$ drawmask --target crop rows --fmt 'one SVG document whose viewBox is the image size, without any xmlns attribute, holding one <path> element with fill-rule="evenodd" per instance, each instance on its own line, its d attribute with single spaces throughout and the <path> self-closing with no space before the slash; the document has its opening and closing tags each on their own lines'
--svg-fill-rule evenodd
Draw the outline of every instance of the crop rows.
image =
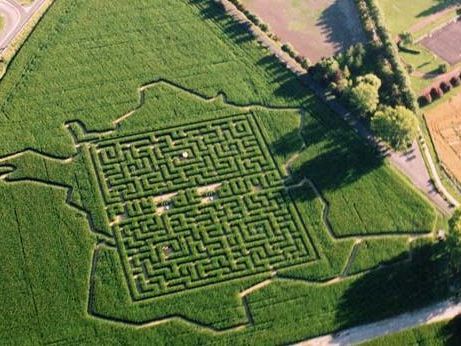
<svg viewBox="0 0 461 346">
<path fill-rule="evenodd" d="M 285 189 L 280 175 L 251 114 L 233 117 L 147 133 L 104 139 L 90 145 L 95 168 L 97 172 L 108 218 L 124 268 L 133 299 L 140 300 L 256 274 L 307 262 L 312 259 L 314 254 L 306 231 Z"/>
</svg>

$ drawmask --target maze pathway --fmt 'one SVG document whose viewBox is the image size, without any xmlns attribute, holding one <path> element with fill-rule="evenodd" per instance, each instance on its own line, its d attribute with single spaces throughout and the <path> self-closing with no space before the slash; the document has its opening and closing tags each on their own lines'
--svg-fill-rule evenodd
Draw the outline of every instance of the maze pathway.
<svg viewBox="0 0 461 346">
<path fill-rule="evenodd" d="M 226 118 L 120 137 L 114 135 L 91 142 L 89 148 L 110 224 L 133 300 L 138 301 L 257 274 L 304 263 L 316 259 L 310 239 L 293 202 L 284 187 L 282 177 L 269 152 L 256 122 L 250 113 Z"/>
</svg>

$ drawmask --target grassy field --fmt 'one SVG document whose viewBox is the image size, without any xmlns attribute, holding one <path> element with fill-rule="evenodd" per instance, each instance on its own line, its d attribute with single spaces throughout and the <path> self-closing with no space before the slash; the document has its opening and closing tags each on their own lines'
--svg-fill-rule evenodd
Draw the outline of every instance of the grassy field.
<svg viewBox="0 0 461 346">
<path fill-rule="evenodd" d="M 448 0 L 444 1 L 428 0 L 414 1 L 406 0 L 397 2 L 390 0 L 377 0 L 378 3 L 383 11 L 386 22 L 391 33 L 397 39 L 398 35 L 407 31 L 411 32 L 415 40 L 417 40 L 425 36 L 435 29 L 443 25 L 456 17 L 455 2 Z M 433 78 L 439 74 L 438 69 L 445 61 L 426 48 L 422 44 L 418 43 L 407 47 L 414 51 L 420 52 L 416 54 L 404 50 L 400 51 L 400 55 L 405 63 L 411 65 L 415 71 L 411 75 L 412 86 L 417 94 L 421 93 L 424 89 L 433 83 Z"/>
<path fill-rule="evenodd" d="M 420 21 L 429 18 L 438 12 L 443 11 L 450 7 L 455 2 L 448 0 L 444 0 L 440 1 L 436 0 L 420 0 L 416 2 L 409 0 L 404 0 L 396 2 L 392 0 L 378 0 L 378 3 L 383 11 L 390 30 L 395 35 L 407 31 Z M 437 19 L 434 17 L 433 19 L 429 19 L 424 27 L 428 27 L 433 22 L 437 23 Z"/>
<path fill-rule="evenodd" d="M 248 344 L 287 343 L 402 312 L 441 297 L 433 264 L 423 259 L 369 272 L 370 268 L 399 261 L 411 251 L 421 252 L 422 246 L 409 242 L 410 238 L 430 232 L 443 218 L 413 189 L 323 105 L 301 83 L 212 1 L 155 0 L 130 2 L 56 1 L 12 62 L 0 86 L 0 179 L 0 256 L 3 266 L 0 283 L 0 338 L 4 344 L 58 343 L 63 344 Z M 173 269 L 157 287 L 154 275 Z M 245 290 L 266 279 L 270 284 L 250 292 Z M 156 203 L 154 197 L 171 195 L 166 204 Z M 247 238 L 239 238 L 235 218 L 243 231 Z M 180 230 L 195 236 L 181 239 Z M 340 277 L 336 284 L 326 284 L 326 280 Z M 212 190 L 206 194 L 197 192 L 204 187 Z"/>
</svg>

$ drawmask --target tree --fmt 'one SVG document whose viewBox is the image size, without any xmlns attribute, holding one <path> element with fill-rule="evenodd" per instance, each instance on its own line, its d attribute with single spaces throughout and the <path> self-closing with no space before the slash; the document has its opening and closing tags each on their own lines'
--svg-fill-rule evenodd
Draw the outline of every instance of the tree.
<svg viewBox="0 0 461 346">
<path fill-rule="evenodd" d="M 417 137 L 418 131 L 418 121 L 414 113 L 410 110 L 402 106 L 398 106 L 395 108 L 389 107 L 385 107 L 375 113 L 371 120 L 371 126 L 373 131 L 393 148 L 396 150 L 401 151 L 407 148 L 410 143 Z"/>
<path fill-rule="evenodd" d="M 449 222 L 449 232 L 447 237 L 446 244 L 448 252 L 449 265 L 448 267 L 449 271 L 449 275 L 457 277 L 461 274 L 461 209 L 457 209 L 453 215 Z"/>
<path fill-rule="evenodd" d="M 381 80 L 376 76 L 372 74 L 368 74 L 357 78 L 356 83 L 349 91 L 348 95 L 349 101 L 354 108 L 363 115 L 371 114 L 376 111 L 377 107 L 379 103 L 379 89 L 381 85 Z"/>
<path fill-rule="evenodd" d="M 441 64 L 440 64 L 438 68 L 439 73 L 441 73 L 442 74 L 447 72 L 448 70 L 448 65 L 445 63 Z"/>
<path fill-rule="evenodd" d="M 335 75 L 338 70 L 339 72 L 340 68 L 339 63 L 333 57 L 325 59 L 326 58 L 322 58 L 317 64 L 314 71 L 314 79 L 319 82 L 327 83 L 330 82 Z"/>
<path fill-rule="evenodd" d="M 375 75 L 370 73 L 363 76 L 359 76 L 357 79 L 357 82 L 360 83 L 366 83 L 371 85 L 378 89 L 381 87 L 381 80 Z"/>
<path fill-rule="evenodd" d="M 412 34 L 409 32 L 404 32 L 399 35 L 399 36 L 401 40 L 404 45 L 409 45 L 413 44 L 414 40 Z"/>
<path fill-rule="evenodd" d="M 361 70 L 362 69 L 366 54 L 366 51 L 363 45 L 364 44 L 359 43 L 355 45 L 350 47 L 349 48 L 342 56 L 341 62 L 343 66 L 347 66 L 356 72 Z"/>
</svg>

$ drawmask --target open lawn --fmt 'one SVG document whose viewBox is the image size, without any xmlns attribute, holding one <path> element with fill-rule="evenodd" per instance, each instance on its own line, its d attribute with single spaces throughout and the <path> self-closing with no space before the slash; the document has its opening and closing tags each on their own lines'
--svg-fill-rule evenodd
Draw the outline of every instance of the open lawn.
<svg viewBox="0 0 461 346">
<path fill-rule="evenodd" d="M 0 85 L 0 256 L 0 340 L 5 344 L 233 344 L 284 344 L 403 312 L 444 296 L 445 288 L 436 284 L 440 280 L 424 239 L 435 229 L 444 226 L 444 220 L 432 206 L 306 88 L 213 1 L 160 0 L 130 1 L 56 1 L 11 63 Z M 410 250 L 415 254 L 413 262 L 406 261 Z M 369 271 L 383 264 L 385 269 Z"/>
<path fill-rule="evenodd" d="M 383 11 L 387 23 L 392 34 L 396 36 L 401 33 L 407 31 L 418 33 L 425 28 L 429 27 L 434 23 L 439 24 L 440 17 L 444 18 L 447 16 L 447 12 L 453 13 L 453 7 L 457 2 L 454 0 L 420 0 L 416 1 L 410 0 L 402 0 L 398 1 L 390 0 L 377 0 L 378 3 Z"/>
<path fill-rule="evenodd" d="M 263 19 L 270 27 L 272 31 L 280 37 L 282 41 L 291 43 L 297 51 L 315 63 L 323 57 L 330 57 L 356 43 L 365 41 L 365 37 L 361 25 L 353 0 L 300 0 L 243 0 L 242 3 L 252 12 Z"/>
</svg>

